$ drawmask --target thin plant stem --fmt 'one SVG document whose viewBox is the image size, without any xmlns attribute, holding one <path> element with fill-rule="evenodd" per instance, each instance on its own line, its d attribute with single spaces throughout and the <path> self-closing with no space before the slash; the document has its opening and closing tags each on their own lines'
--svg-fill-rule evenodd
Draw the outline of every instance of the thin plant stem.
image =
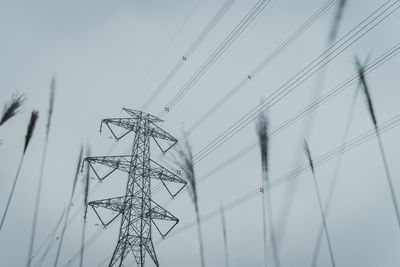
<svg viewBox="0 0 400 267">
<path fill-rule="evenodd" d="M 298 180 L 296 180 L 288 186 L 285 193 L 286 197 L 282 205 L 282 213 L 281 220 L 280 240 L 278 249 L 280 250 L 284 239 L 289 221 L 289 217 L 292 210 L 293 202 L 297 193 L 298 187 Z M 327 49 L 333 44 L 336 39 L 339 29 L 340 24 L 343 18 L 344 13 L 347 0 L 339 0 L 339 1 L 332 24 L 330 30 L 326 45 Z M 320 95 L 324 85 L 327 74 L 328 68 L 327 66 L 322 69 L 317 77 L 312 90 L 311 99 L 310 103 L 313 103 Z M 301 137 L 301 141 L 308 138 L 309 134 L 312 130 L 314 123 L 315 113 L 311 113 L 306 119 Z M 293 160 L 293 166 L 296 166 L 300 160 L 299 154 L 295 153 Z"/>
<path fill-rule="evenodd" d="M 81 244 L 80 259 L 79 266 L 82 267 L 83 267 L 84 253 L 85 234 L 86 230 L 86 220 L 85 218 L 82 224 L 82 233 Z"/>
<path fill-rule="evenodd" d="M 80 253 L 80 258 L 79 267 L 83 267 L 84 257 L 85 240 L 86 230 L 86 218 L 87 214 L 88 198 L 89 189 L 90 173 L 90 167 L 88 163 L 86 166 L 86 173 L 84 183 L 84 214 L 82 228 L 81 248 Z M 88 144 L 86 153 L 86 157 L 90 157 L 90 147 Z"/>
<path fill-rule="evenodd" d="M 205 267 L 204 250 L 203 242 L 203 238 L 201 224 L 200 215 L 197 206 L 196 211 L 196 216 L 198 232 L 198 237 L 200 242 L 199 243 L 200 248 L 201 264 L 202 267 Z"/>
<path fill-rule="evenodd" d="M 341 167 L 343 157 L 342 155 L 338 157 L 335 165 L 329 189 L 327 201 L 325 205 L 325 212 L 326 216 L 328 216 L 334 191 L 336 187 L 337 182 L 339 175 L 339 171 Z M 353 119 L 355 107 L 356 102 L 358 94 L 358 87 L 357 87 L 353 96 L 349 114 L 348 119 L 346 123 L 344 134 L 342 140 L 342 144 L 345 144 L 348 138 L 350 127 Z M 319 253 L 321 245 L 324 228 L 323 224 L 321 223 L 318 233 L 316 243 L 314 249 L 311 266 L 316 267 Z"/>
<path fill-rule="evenodd" d="M 334 257 L 333 252 L 331 241 L 329 234 L 328 228 L 327 226 L 325 214 L 322 205 L 321 196 L 320 196 L 318 184 L 316 178 L 315 173 L 313 173 L 313 178 L 316 191 L 319 205 L 320 210 L 323 224 L 324 226 L 324 230 L 326 237 L 328 245 L 330 256 L 331 262 L 333 267 L 335 267 L 335 261 Z"/>
<path fill-rule="evenodd" d="M 34 216 L 32 226 L 29 250 L 27 263 L 27 267 L 30 267 L 31 265 L 33 249 L 35 240 L 36 228 L 38 218 L 40 203 L 41 191 L 43 182 L 44 170 L 46 159 L 48 143 L 52 116 L 54 106 L 55 86 L 55 77 L 53 76 L 50 87 L 50 97 L 48 115 L 46 127 L 45 138 L 45 142 L 43 150 L 42 160 L 40 170 L 38 187 L 37 188 L 35 205 Z"/>
<path fill-rule="evenodd" d="M 386 155 L 384 151 L 384 149 L 381 137 L 379 131 L 379 130 L 376 126 L 376 132 L 380 150 L 383 163 L 389 188 L 394 209 L 396 215 L 397 223 L 400 230 L 400 217 L 398 203 L 396 197 L 396 195 L 394 191 L 393 184 L 389 169 L 387 162 Z"/>
<path fill-rule="evenodd" d="M 221 204 L 221 210 L 220 210 L 222 226 L 223 238 L 224 243 L 225 257 L 225 266 L 228 267 L 229 267 L 229 256 L 228 252 L 227 235 L 226 224 L 223 207 Z"/>
<path fill-rule="evenodd" d="M 267 267 L 268 258 L 267 251 L 267 233 L 266 216 L 265 198 L 265 194 L 266 193 L 262 192 L 262 209 L 263 227 L 263 236 L 264 254 L 264 266 Z M 262 185 L 264 189 L 265 184 L 263 183 Z"/>
<path fill-rule="evenodd" d="M 35 206 L 34 213 L 34 217 L 32 226 L 30 242 L 29 247 L 28 259 L 27 263 L 27 267 L 31 266 L 34 243 L 36 230 L 37 221 L 39 210 L 41 191 L 43 181 L 44 171 L 45 161 L 47 152 L 48 142 L 47 138 L 46 138 L 43 151 L 42 160 L 40 168 L 39 182 L 37 188 Z"/>
<path fill-rule="evenodd" d="M 83 151 L 81 147 L 80 156 L 79 154 L 78 164 L 75 175 L 71 194 L 65 218 L 64 223 L 61 234 L 56 256 L 54 264 L 54 267 L 56 267 L 58 263 L 59 258 L 61 251 L 62 246 L 64 237 L 66 230 L 68 220 L 70 211 L 72 204 L 73 197 L 75 190 L 76 186 L 76 182 L 79 175 L 80 166 L 82 158 L 82 153 Z"/>
<path fill-rule="evenodd" d="M 2 228 L 8 211 L 10 204 L 12 198 L 15 190 L 16 184 L 18 180 L 20 172 L 22 165 L 24 159 L 25 153 L 24 153 L 21 158 L 20 161 L 15 178 L 14 179 L 11 191 L 9 197 L 7 201 L 6 207 L 3 214 L 0 225 L 0 232 Z"/>
<path fill-rule="evenodd" d="M 272 202 L 271 193 L 272 192 L 269 191 L 265 192 L 266 196 L 266 202 L 267 208 L 266 206 L 267 213 L 268 223 L 270 227 L 270 235 L 272 248 L 273 256 L 274 263 L 276 267 L 280 267 L 280 262 L 276 239 L 275 234 L 275 229 L 273 221 L 272 210 Z"/>
<path fill-rule="evenodd" d="M 324 230 L 327 241 L 332 266 L 335 267 L 335 260 L 331 243 L 331 241 L 326 221 L 326 217 L 323 208 L 319 187 L 318 185 L 314 167 L 314 164 L 312 159 L 310 150 L 308 145 L 306 141 L 304 144 L 305 151 L 308 158 L 309 163 L 312 174 L 314 184 L 318 201 L 320 211 L 324 228 Z"/>
<path fill-rule="evenodd" d="M 63 219 L 66 214 L 67 208 L 64 208 L 62 213 L 59 219 L 58 220 L 56 225 L 52 232 L 49 235 L 48 242 L 49 240 L 48 245 L 44 252 L 40 258 L 38 262 L 35 266 L 39 267 L 43 265 L 44 260 L 45 260 L 48 253 L 53 246 L 53 244 L 57 241 L 56 236 L 58 227 L 60 226 Z M 46 242 L 43 242 L 42 247 Z"/>
<path fill-rule="evenodd" d="M 366 99 L 368 109 L 370 117 L 373 123 L 378 141 L 380 152 L 384 166 L 386 176 L 389 188 L 394 209 L 396 215 L 397 223 L 400 230 L 400 215 L 397 201 L 395 191 L 394 191 L 392 179 L 390 174 L 389 167 L 387 162 L 385 153 L 382 140 L 381 141 L 380 133 L 378 125 L 378 120 L 375 111 L 371 96 L 369 91 L 369 87 L 365 75 L 365 68 L 356 57 L 356 67 L 358 68 L 359 78 L 360 84 L 362 85 L 364 94 Z"/>
<path fill-rule="evenodd" d="M 201 266 L 205 267 L 205 262 L 203 242 L 200 217 L 199 210 L 198 197 L 196 184 L 196 180 L 194 168 L 193 156 L 192 152 L 191 147 L 187 139 L 185 139 L 184 144 L 179 146 L 177 150 L 177 155 L 172 155 L 174 160 L 175 164 L 181 168 L 185 175 L 185 179 L 189 182 L 189 193 L 195 208 L 197 227 L 198 225 L 199 244 L 200 250 Z"/>
</svg>

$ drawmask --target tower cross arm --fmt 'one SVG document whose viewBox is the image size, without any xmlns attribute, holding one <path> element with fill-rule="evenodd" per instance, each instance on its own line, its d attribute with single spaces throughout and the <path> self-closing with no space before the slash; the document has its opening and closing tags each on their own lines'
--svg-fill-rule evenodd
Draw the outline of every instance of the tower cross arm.
<svg viewBox="0 0 400 267">
<path fill-rule="evenodd" d="M 93 201 L 89 202 L 88 205 L 92 207 L 94 211 L 104 227 L 108 226 L 110 224 L 121 214 L 123 214 L 126 208 L 125 204 L 126 202 L 126 196 L 121 196 L 123 197 L 118 197 L 112 198 Z M 117 212 L 116 216 L 115 214 L 111 219 L 109 219 L 106 223 L 100 215 L 97 210 L 99 208 L 103 208 L 111 210 L 115 212 Z"/>
<path fill-rule="evenodd" d="M 131 168 L 131 161 L 130 163 L 132 156 L 130 155 L 125 155 L 121 156 L 108 156 L 88 157 L 83 160 L 88 163 L 92 169 L 99 180 L 103 180 L 116 170 L 124 171 L 125 172 L 129 172 Z M 104 176 L 100 177 L 94 166 L 94 164 L 100 164 L 111 168 L 112 170 Z"/>
<path fill-rule="evenodd" d="M 87 204 L 94 208 L 99 208 L 99 207 L 108 209 L 114 211 L 119 212 L 123 212 L 124 210 L 124 204 L 125 196 L 121 197 L 118 197 L 106 199 L 92 201 Z"/>
<path fill-rule="evenodd" d="M 116 140 L 119 140 L 131 131 L 136 132 L 140 126 L 140 122 L 138 118 L 106 118 L 108 119 L 103 119 L 101 122 L 100 131 L 101 133 L 103 124 L 105 124 L 112 134 Z M 117 137 L 116 135 L 110 126 L 110 124 L 113 125 L 129 130 L 126 133 L 121 136 Z"/>
<path fill-rule="evenodd" d="M 152 204 L 153 204 L 150 210 L 146 215 L 152 219 L 162 220 L 173 221 L 177 222 L 180 220 L 177 218 L 169 212 L 153 201 L 152 200 Z"/>
<path fill-rule="evenodd" d="M 167 132 L 155 124 L 151 122 L 149 125 L 149 127 L 150 135 L 155 138 L 161 139 L 173 142 L 175 144 L 177 141 L 177 139 L 175 138 Z"/>
<path fill-rule="evenodd" d="M 162 181 L 178 183 L 183 184 L 184 186 L 188 183 L 187 182 L 176 174 L 167 169 L 159 164 L 151 160 L 150 174 L 151 178 L 156 179 L 162 180 Z"/>
<path fill-rule="evenodd" d="M 178 218 L 177 218 L 172 214 L 168 211 L 152 200 L 151 201 L 152 204 L 150 209 L 147 213 L 146 216 L 150 218 L 152 221 L 157 230 L 163 238 L 178 224 L 179 220 Z M 165 232 L 161 231 L 155 220 L 161 220 L 174 222 L 174 224 Z"/>
</svg>

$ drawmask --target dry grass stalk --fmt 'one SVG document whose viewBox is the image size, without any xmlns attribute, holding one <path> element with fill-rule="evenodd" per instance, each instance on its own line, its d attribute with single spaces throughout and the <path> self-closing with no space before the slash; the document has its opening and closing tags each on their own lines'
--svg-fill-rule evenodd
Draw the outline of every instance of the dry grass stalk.
<svg viewBox="0 0 400 267">
<path fill-rule="evenodd" d="M 292 184 L 288 186 L 286 196 L 283 201 L 281 212 L 282 212 L 281 218 L 280 229 L 280 233 L 279 237 L 280 239 L 279 246 L 281 249 L 285 233 L 286 233 L 290 215 L 293 206 L 294 200 L 298 190 L 298 183 L 296 179 Z M 327 42 L 327 49 L 329 49 L 337 37 L 338 31 L 346 6 L 347 0 L 338 0 L 340 1 L 337 7 L 336 11 L 330 31 Z M 313 103 L 319 96 L 324 86 L 325 81 L 328 70 L 328 67 L 326 67 L 321 70 L 319 75 L 317 77 L 313 90 L 311 99 L 309 103 Z M 315 117 L 315 113 L 311 113 L 306 120 L 304 127 L 303 134 L 301 135 L 301 139 L 307 139 L 307 137 L 312 130 Z M 295 165 L 300 159 L 297 155 L 294 161 Z"/>
<path fill-rule="evenodd" d="M 335 260 L 332 247 L 328 229 L 326 221 L 326 217 L 323 209 L 322 202 L 318 185 L 315 172 L 314 165 L 309 147 L 307 142 L 305 140 L 304 145 L 304 149 L 311 169 L 313 177 L 313 179 L 316 191 L 320 210 L 323 224 L 324 226 L 324 230 L 327 241 L 328 246 L 330 255 L 331 263 L 333 267 L 335 266 Z"/>
<path fill-rule="evenodd" d="M 19 113 L 19 110 L 21 106 L 22 106 L 26 99 L 24 95 L 23 94 L 15 93 L 12 97 L 9 103 L 6 103 L 4 106 L 2 116 L 0 120 L 0 126 L 4 124 L 7 121 Z"/>
<path fill-rule="evenodd" d="M 33 135 L 34 130 L 38 117 L 38 111 L 32 111 L 25 138 L 25 141 L 23 153 L 21 157 L 20 161 L 15 178 L 14 179 L 12 187 L 6 206 L 5 211 L 4 211 L 0 225 L 0 232 L 1 230 L 3 225 L 8 211 L 11 200 L 15 190 L 16 185 L 22 165 L 27 148 Z"/>
<path fill-rule="evenodd" d="M 63 226 L 58 247 L 55 261 L 54 266 L 55 267 L 57 266 L 61 250 L 65 233 L 68 220 L 70 211 L 72 205 L 72 201 L 76 186 L 78 175 L 79 177 L 80 168 L 82 160 L 83 151 L 83 147 L 81 147 L 79 155 L 77 167 L 74 178 L 73 183 L 72 190 L 69 202 L 67 209 L 66 215 L 65 217 Z"/>
<path fill-rule="evenodd" d="M 81 244 L 80 257 L 80 261 L 79 266 L 81 267 L 83 266 L 84 256 L 85 239 L 86 231 L 86 221 L 88 202 L 89 185 L 90 177 L 90 168 L 89 164 L 86 164 L 86 170 L 84 184 L 84 220 L 82 226 L 82 233 Z M 90 157 L 90 147 L 91 146 L 87 145 L 86 152 L 86 157 Z"/>
<path fill-rule="evenodd" d="M 86 221 L 87 210 L 88 202 L 89 187 L 90 179 L 90 168 L 89 164 L 87 164 L 86 169 L 85 181 L 84 190 L 84 204 L 85 208 L 84 217 L 86 223 Z M 90 147 L 89 145 L 87 146 L 86 157 L 90 157 Z"/>
<path fill-rule="evenodd" d="M 337 182 L 339 175 L 339 171 L 341 167 L 343 157 L 342 153 L 338 158 L 335 165 L 328 194 L 327 201 L 325 207 L 325 212 L 326 216 L 328 216 L 334 191 L 336 187 Z M 343 146 L 347 141 L 349 133 L 350 127 L 352 123 L 355 107 L 356 102 L 359 90 L 359 87 L 357 87 L 354 93 L 347 122 L 346 123 L 344 134 L 342 140 Z M 311 266 L 316 267 L 320 249 L 321 247 L 322 239 L 324 232 L 324 228 L 323 223 L 321 223 L 319 229 L 316 242 L 314 248 Z"/>
<path fill-rule="evenodd" d="M 222 204 L 220 210 L 222 226 L 223 239 L 224 243 L 225 257 L 225 266 L 228 267 L 229 267 L 229 259 L 228 248 L 227 237 L 226 224 L 223 207 Z"/>
<path fill-rule="evenodd" d="M 36 195 L 36 200 L 35 205 L 34 216 L 32 226 L 30 242 L 28 257 L 27 263 L 27 267 L 31 267 L 32 256 L 35 239 L 37 221 L 38 217 L 40 203 L 41 191 L 43 180 L 44 174 L 44 170 L 46 158 L 48 143 L 49 134 L 52 114 L 53 112 L 54 101 L 55 91 L 55 77 L 53 76 L 50 87 L 49 104 L 48 115 L 48 119 L 46 127 L 46 133 L 40 170 L 39 179 Z"/>
<path fill-rule="evenodd" d="M 177 146 L 176 152 L 177 156 L 174 156 L 174 161 L 177 166 L 183 171 L 185 179 L 186 179 L 189 185 L 189 193 L 194 205 L 196 215 L 196 219 L 198 228 L 198 235 L 199 241 L 201 262 L 201 266 L 204 267 L 205 265 L 204 252 L 202 232 L 201 227 L 201 223 L 199 211 L 198 195 L 197 193 L 196 180 L 194 168 L 193 156 L 192 152 L 191 147 L 186 137 L 184 143 Z"/>
<path fill-rule="evenodd" d="M 267 264 L 267 232 L 266 213 L 267 211 L 268 223 L 270 228 L 271 244 L 274 264 L 278 267 L 280 266 L 279 254 L 275 234 L 275 230 L 273 221 L 272 208 L 272 201 L 271 197 L 270 192 L 264 192 L 265 185 L 269 183 L 269 149 L 268 126 L 268 120 L 265 114 L 260 114 L 257 121 L 256 128 L 259 141 L 261 154 L 262 172 L 262 188 L 263 192 L 262 197 L 262 210 L 263 220 L 264 242 L 264 261 L 265 267 Z M 268 204 L 266 209 L 265 204 Z"/>
<path fill-rule="evenodd" d="M 397 223 L 400 230 L 400 213 L 396 196 L 394 189 L 392 180 L 384 149 L 382 140 L 380 134 L 379 128 L 377 124 L 377 119 L 373 105 L 372 100 L 367 82 L 365 77 L 365 73 L 364 66 L 363 67 L 356 57 L 356 66 L 358 70 L 360 84 L 362 85 L 363 91 L 367 102 L 369 114 L 374 125 L 375 130 L 378 141 L 379 146 L 382 159 L 384 166 L 386 176 L 389 188 L 394 209 L 396 215 Z"/>
<path fill-rule="evenodd" d="M 54 243 L 59 239 L 57 238 L 56 237 L 57 231 L 62 222 L 64 217 L 66 214 L 66 212 L 67 208 L 64 208 L 58 220 L 56 225 L 53 229 L 51 233 L 49 235 L 46 240 L 44 240 L 42 244 L 39 247 L 34 254 L 33 258 L 37 258 L 38 255 L 40 251 L 44 246 L 47 242 L 47 246 L 42 255 L 37 262 L 35 266 L 42 266 L 44 261 L 45 260 L 48 253 L 53 246 L 54 248 Z"/>
</svg>

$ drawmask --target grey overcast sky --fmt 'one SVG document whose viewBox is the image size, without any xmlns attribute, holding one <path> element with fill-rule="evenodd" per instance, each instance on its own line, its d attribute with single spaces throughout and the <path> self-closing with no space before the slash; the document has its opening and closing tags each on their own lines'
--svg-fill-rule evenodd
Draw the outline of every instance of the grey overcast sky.
<svg viewBox="0 0 400 267">
<path fill-rule="evenodd" d="M 123 107 L 140 109 L 158 85 L 225 1 L 221 0 L 202 0 L 181 29 L 176 35 L 198 0 L 91 0 L 49 1 L 0 0 L 0 105 L 4 104 L 16 91 L 26 94 L 27 100 L 22 113 L 0 127 L 0 211 L 3 212 L 22 151 L 26 127 L 32 108 L 40 111 L 39 121 L 25 159 L 12 203 L 0 236 L 0 267 L 25 266 L 28 250 L 35 196 L 44 141 L 50 82 L 52 75 L 56 76 L 56 97 L 48 150 L 35 246 L 35 252 L 54 227 L 69 199 L 80 145 L 90 143 L 93 155 L 115 155 L 128 153 L 133 141 L 133 135 L 128 135 L 109 152 L 113 142 L 106 131 L 100 136 L 98 127 L 102 118 L 125 116 L 121 111 Z M 377 140 L 373 139 L 344 154 L 328 220 L 337 266 L 388 267 L 400 266 L 400 232 L 397 226 Z M 324 4 L 325 0 L 273 0 L 167 115 L 162 127 L 180 140 L 184 129 L 188 129 L 208 110 Z M 294 42 L 225 104 L 210 116 L 192 132 L 189 138 L 195 154 L 281 86 L 326 49 L 329 34 L 337 7 L 337 2 Z M 302 147 L 303 138 L 307 138 L 314 158 L 340 146 L 357 82 L 353 83 L 314 111 L 274 136 L 270 148 L 270 178 L 276 179 L 307 162 Z M 321 71 L 312 76 L 267 111 L 272 130 L 356 72 L 354 61 L 356 56 L 370 63 L 400 43 L 400 11 L 389 16 L 335 58 Z M 271 193 L 274 223 L 280 249 L 281 266 L 310 266 L 313 249 L 321 219 L 311 174 L 309 170 L 290 181 L 277 186 Z M 201 215 L 207 214 L 261 186 L 261 172 L 258 147 L 198 185 Z M 263 251 L 261 197 L 257 196 L 226 212 L 226 220 L 230 266 L 263 266 Z M 195 220 L 193 205 L 186 190 L 172 202 L 163 189 L 152 197 L 181 220 L 179 224 L 166 239 L 155 246 L 161 266 L 200 266 L 196 227 L 189 227 Z M 237 0 L 171 81 L 145 111 L 157 115 L 255 4 L 256 0 Z M 378 121 L 382 123 L 400 115 L 400 56 L 396 55 L 367 75 Z M 89 209 L 86 238 L 97 237 L 86 248 L 84 266 L 106 266 L 116 244 L 119 221 L 103 230 L 93 211 Z M 83 175 L 78 184 L 58 266 L 78 266 L 79 261 L 74 255 L 79 252 L 83 212 Z M 201 177 L 248 145 L 256 139 L 254 123 L 250 123 L 196 165 L 197 178 Z M 203 222 L 203 228 L 206 266 L 224 266 L 224 258 L 221 219 L 217 215 Z M 347 0 L 337 38 L 342 37 L 387 0 Z M 395 127 L 382 136 L 396 195 L 400 196 L 400 127 Z M 92 178 L 89 201 L 123 195 L 127 175 L 116 173 L 100 184 Z M 353 120 L 349 132 L 349 140 L 373 128 L 363 96 L 359 94 L 356 100 Z M 326 202 L 336 158 L 316 168 L 322 199 Z M 323 238 L 318 266 L 330 266 L 328 249 Z M 57 240 L 49 252 L 43 266 L 53 266 Z M 152 147 L 152 159 L 165 161 L 158 150 Z M 289 215 L 285 217 L 288 198 L 293 200 Z M 145 266 L 155 266 L 148 256 Z M 323 85 L 317 81 L 324 75 Z M 154 234 L 154 243 L 161 238 Z"/>
</svg>

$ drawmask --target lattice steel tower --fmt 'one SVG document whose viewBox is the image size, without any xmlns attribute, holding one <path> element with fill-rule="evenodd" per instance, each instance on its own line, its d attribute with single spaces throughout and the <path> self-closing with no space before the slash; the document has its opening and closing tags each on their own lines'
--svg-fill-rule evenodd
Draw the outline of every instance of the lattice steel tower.
<svg viewBox="0 0 400 267">
<path fill-rule="evenodd" d="M 104 179 L 117 169 L 128 173 L 128 178 L 125 196 L 93 201 L 88 204 L 92 207 L 105 228 L 121 214 L 121 221 L 118 241 L 110 262 L 108 266 L 121 266 L 129 253 L 133 252 L 134 259 L 139 267 L 143 267 L 145 262 L 145 252 L 149 254 L 156 266 L 159 266 L 152 240 L 152 226 L 154 225 L 162 237 L 166 236 L 179 221 L 176 217 L 156 203 L 151 198 L 151 179 L 159 179 L 172 197 L 179 193 L 187 183 L 177 175 L 150 159 L 150 139 L 151 137 L 164 153 L 177 143 L 176 139 L 155 124 L 162 121 L 154 116 L 140 111 L 123 108 L 129 114 L 131 118 L 111 118 L 102 120 L 100 130 L 104 123 L 117 141 L 131 132 L 135 132 L 132 155 L 95 157 L 89 157 L 85 159 L 92 169 L 99 180 Z M 98 212 L 98 208 L 105 208 L 118 213 L 106 223 Z M 174 223 L 170 229 L 163 233 L 157 224 L 157 220 L 166 220 Z M 105 175 L 100 177 L 96 164 L 104 165 L 112 169 Z M 170 182 L 183 184 L 176 193 L 172 193 L 166 185 Z M 118 138 L 110 125 L 121 127 L 128 131 Z M 163 150 L 157 139 L 162 139 L 173 143 L 167 149 Z"/>
</svg>

